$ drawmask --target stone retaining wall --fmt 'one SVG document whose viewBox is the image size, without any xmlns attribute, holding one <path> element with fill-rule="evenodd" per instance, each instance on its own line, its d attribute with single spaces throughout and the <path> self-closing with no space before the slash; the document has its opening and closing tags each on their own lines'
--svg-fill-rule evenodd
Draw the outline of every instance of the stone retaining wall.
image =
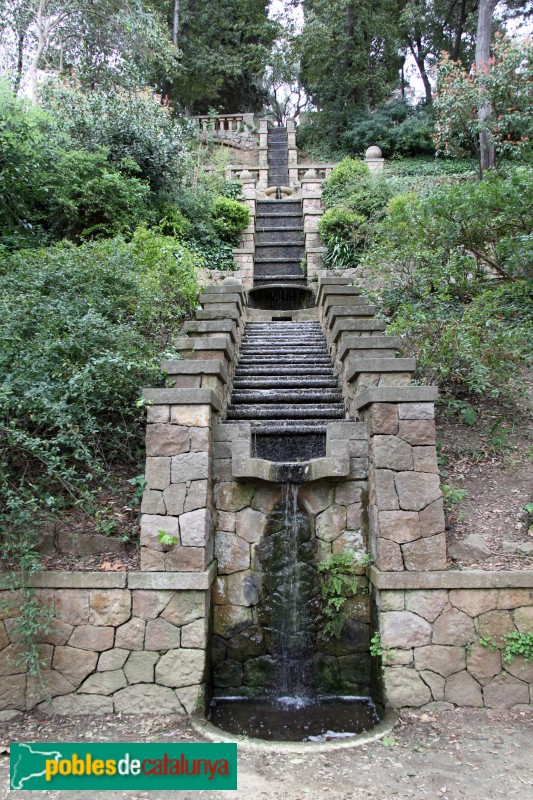
<svg viewBox="0 0 533 800">
<path fill-rule="evenodd" d="M 38 649 L 42 669 L 37 676 L 28 674 L 21 656 L 22 647 L 17 629 L 18 607 L 12 593 L 4 592 L 0 594 L 0 714 L 13 710 L 21 711 L 41 708 L 47 712 L 66 715 L 119 713 L 149 713 L 162 710 L 182 714 L 202 707 L 205 695 L 207 634 L 210 611 L 210 585 L 214 572 L 210 571 L 175 580 L 171 575 L 153 573 L 148 576 L 138 573 L 111 575 L 99 573 L 45 573 L 35 576 L 39 588 L 34 591 L 44 607 L 53 609 L 54 617 L 47 633 L 40 635 Z"/>
</svg>

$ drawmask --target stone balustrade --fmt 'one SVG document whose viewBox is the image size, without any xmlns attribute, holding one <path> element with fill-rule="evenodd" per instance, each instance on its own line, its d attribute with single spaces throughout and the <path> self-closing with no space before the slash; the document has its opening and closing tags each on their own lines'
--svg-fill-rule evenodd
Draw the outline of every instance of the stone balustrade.
<svg viewBox="0 0 533 800">
<path fill-rule="evenodd" d="M 227 144 L 238 149 L 249 150 L 257 147 L 258 137 L 253 113 L 240 113 L 242 114 L 201 115 L 190 117 L 198 125 L 201 139 L 217 141 L 223 144 Z"/>
</svg>

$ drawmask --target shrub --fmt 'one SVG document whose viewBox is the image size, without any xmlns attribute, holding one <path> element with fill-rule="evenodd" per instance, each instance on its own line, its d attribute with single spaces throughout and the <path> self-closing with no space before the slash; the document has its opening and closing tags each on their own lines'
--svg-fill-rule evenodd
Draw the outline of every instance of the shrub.
<svg viewBox="0 0 533 800">
<path fill-rule="evenodd" d="M 237 243 L 239 235 L 250 223 L 250 212 L 248 207 L 242 203 L 228 197 L 218 196 L 215 200 L 212 207 L 212 214 L 214 221 L 214 226 L 216 231 L 223 240 L 233 243 Z"/>
<path fill-rule="evenodd" d="M 0 485 L 3 501 L 1 524 L 8 529 L 33 529 L 44 513 L 53 512 L 66 503 L 84 503 L 91 492 L 95 492 L 117 464 L 135 463 L 142 452 L 143 413 L 135 406 L 142 385 L 155 385 L 160 379 L 158 361 L 184 316 L 190 314 L 196 302 L 195 256 L 173 239 L 140 229 L 129 244 L 119 237 L 78 247 L 65 244 L 44 249 L 23 251 L 2 258 L 3 313 L 0 319 Z"/>
<path fill-rule="evenodd" d="M 370 172 L 367 165 L 363 161 L 350 158 L 344 158 L 332 171 L 323 187 L 323 200 L 326 206 L 338 205 L 350 195 L 354 191 L 358 190 L 362 181 L 370 177 Z"/>
<path fill-rule="evenodd" d="M 358 263 L 364 244 L 367 231 L 367 218 L 348 209 L 340 207 L 335 207 L 326 211 L 321 218 L 319 224 L 319 232 L 326 247 L 325 261 L 330 267 L 340 269 L 352 267 Z"/>
</svg>

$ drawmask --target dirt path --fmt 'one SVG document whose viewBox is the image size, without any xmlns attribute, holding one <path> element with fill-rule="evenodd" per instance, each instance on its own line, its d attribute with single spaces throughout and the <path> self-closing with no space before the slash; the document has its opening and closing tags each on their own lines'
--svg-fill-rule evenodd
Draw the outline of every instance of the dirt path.
<svg viewBox="0 0 533 800">
<path fill-rule="evenodd" d="M 165 792 L 162 799 L 149 792 L 99 792 L 89 797 L 104 800 L 174 800 L 193 800 L 198 797 L 208 800 L 307 800 L 394 800 L 408 798 L 416 800 L 491 800 L 498 798 L 529 800 L 533 797 L 533 712 L 507 712 L 465 709 L 431 714 L 404 714 L 384 746 L 380 741 L 358 749 L 338 751 L 324 754 L 297 755 L 239 751 L 239 788 L 237 792 Z M 0 726 L 0 741 L 4 746 L 13 741 L 199 741 L 199 735 L 182 719 L 172 716 L 47 719 L 31 714 Z M 48 798 L 52 800 L 89 800 L 88 792 L 8 792 L 9 758 L 4 754 L 0 759 L 0 799 L 13 800 Z"/>
</svg>

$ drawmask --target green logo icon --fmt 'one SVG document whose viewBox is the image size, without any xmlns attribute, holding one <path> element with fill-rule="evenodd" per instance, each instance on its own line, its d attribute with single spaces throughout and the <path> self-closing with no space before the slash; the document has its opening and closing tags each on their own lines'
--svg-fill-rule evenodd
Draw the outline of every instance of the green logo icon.
<svg viewBox="0 0 533 800">
<path fill-rule="evenodd" d="M 11 790 L 182 790 L 237 790 L 237 744 L 123 743 L 92 744 L 88 743 L 17 743 L 10 746 L 10 786 Z"/>
</svg>

